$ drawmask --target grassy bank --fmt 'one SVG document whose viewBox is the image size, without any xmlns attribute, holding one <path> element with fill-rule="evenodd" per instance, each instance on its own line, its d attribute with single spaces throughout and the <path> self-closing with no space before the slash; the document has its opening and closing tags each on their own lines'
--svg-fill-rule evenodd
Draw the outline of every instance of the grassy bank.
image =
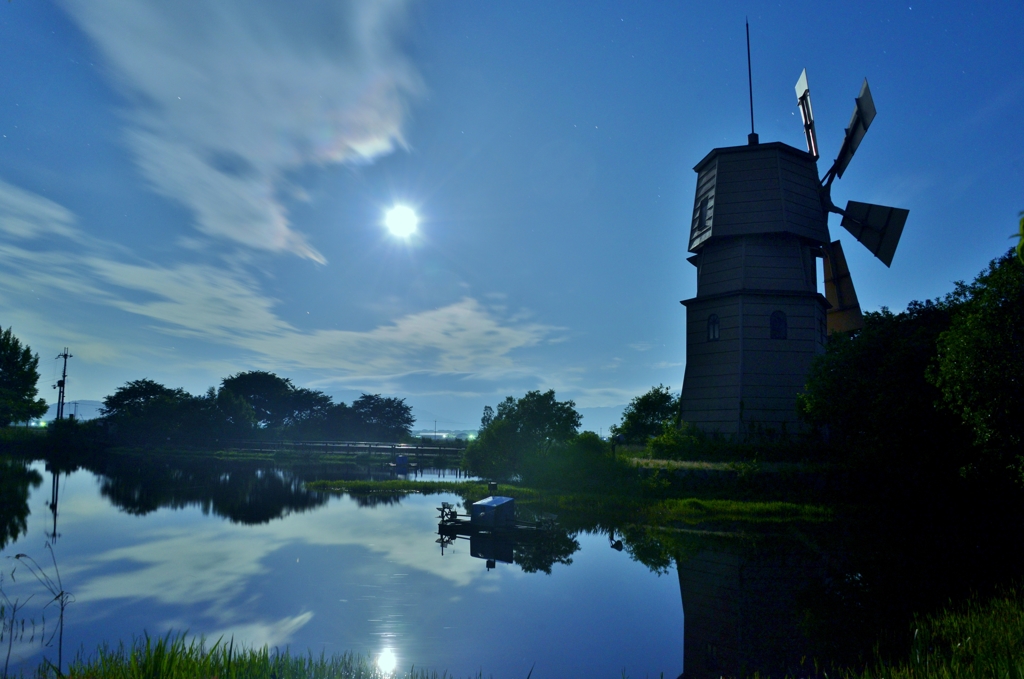
<svg viewBox="0 0 1024 679">
<path fill-rule="evenodd" d="M 411 679 L 454 679 L 450 674 L 412 668 L 408 671 L 384 672 L 370 659 L 351 653 L 329 656 L 293 655 L 288 651 L 240 648 L 222 640 L 210 646 L 198 640 L 187 641 L 184 636 L 169 636 L 155 640 L 147 636 L 136 640 L 133 644 L 99 648 L 95 655 L 87 657 L 80 656 L 70 663 L 62 675 L 54 665 L 46 662 L 38 669 L 37 676 L 47 678 L 94 679 L 245 679 L 379 679 L 399 677 Z"/>
<path fill-rule="evenodd" d="M 947 610 L 939 614 L 915 620 L 912 650 L 906 660 L 892 664 L 879 663 L 862 671 L 848 671 L 841 674 L 847 679 L 964 679 L 999 678 L 1018 679 L 1024 676 L 1024 593 L 1014 589 L 984 602 L 975 598 L 960 607 Z"/>
<path fill-rule="evenodd" d="M 614 519 L 631 523 L 644 523 L 653 525 L 694 524 L 712 522 L 741 522 L 778 523 L 799 521 L 815 523 L 832 520 L 832 509 L 818 505 L 781 502 L 738 501 L 734 500 L 660 497 L 645 498 L 628 495 L 588 493 L 549 493 L 527 487 L 499 484 L 498 494 L 516 497 L 518 504 L 530 509 L 573 516 L 582 514 L 605 516 L 604 522 L 615 523 Z M 307 489 L 356 495 L 376 493 L 390 494 L 407 493 L 437 494 L 449 493 L 458 495 L 470 503 L 488 496 L 487 484 L 478 482 L 429 482 L 389 480 L 385 481 L 315 481 L 306 484 Z"/>
</svg>

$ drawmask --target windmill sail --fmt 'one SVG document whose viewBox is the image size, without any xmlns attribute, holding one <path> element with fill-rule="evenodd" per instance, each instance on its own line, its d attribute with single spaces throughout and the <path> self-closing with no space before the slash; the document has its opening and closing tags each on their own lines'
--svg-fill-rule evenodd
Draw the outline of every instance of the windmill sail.
<svg viewBox="0 0 1024 679">
<path fill-rule="evenodd" d="M 890 266 L 896 249 L 909 214 L 909 210 L 878 205 L 849 201 L 841 223 L 853 236 L 888 267 Z"/>
<path fill-rule="evenodd" d="M 871 123 L 877 114 L 866 78 L 862 85 L 859 96 L 855 100 L 855 107 L 838 157 L 835 162 L 834 170 L 837 177 L 841 178 L 864 137 Z"/>
<path fill-rule="evenodd" d="M 804 68 L 795 87 L 798 103 L 800 109 L 808 152 L 817 159 L 819 156 L 815 128 L 806 71 Z"/>
<path fill-rule="evenodd" d="M 825 259 L 824 274 L 825 297 L 832 306 L 827 310 L 826 321 L 827 333 L 844 332 L 862 328 L 864 324 L 861 310 L 840 241 L 838 240 L 822 247 Z"/>
</svg>

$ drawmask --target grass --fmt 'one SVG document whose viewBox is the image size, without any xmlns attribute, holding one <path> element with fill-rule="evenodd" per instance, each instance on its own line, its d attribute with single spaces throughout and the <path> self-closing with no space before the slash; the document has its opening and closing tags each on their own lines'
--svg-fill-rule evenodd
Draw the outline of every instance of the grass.
<svg viewBox="0 0 1024 679">
<path fill-rule="evenodd" d="M 985 602 L 975 598 L 963 605 L 916 621 L 912 648 L 909 659 L 893 664 L 879 663 L 862 671 L 841 673 L 847 679 L 968 679 L 995 678 L 1024 679 L 1024 594 L 1015 588 L 1010 590 Z"/>
<path fill-rule="evenodd" d="M 147 635 L 128 645 L 122 644 L 115 648 L 103 645 L 93 657 L 80 656 L 72 661 L 65 674 L 59 674 L 56 667 L 45 661 L 36 674 L 41 678 L 98 679 L 282 679 L 378 679 L 397 677 L 412 679 L 439 679 L 452 676 L 445 673 L 412 668 L 407 672 L 398 671 L 387 673 L 379 669 L 372 660 L 352 653 L 331 656 L 293 655 L 288 651 L 236 647 L 232 642 L 219 641 L 209 647 L 201 640 L 186 640 L 185 635 L 169 635 L 155 640 Z"/>
<path fill-rule="evenodd" d="M 811 522 L 829 521 L 834 517 L 830 509 L 816 505 L 781 502 L 764 502 L 686 498 L 658 498 L 646 499 L 610 494 L 580 493 L 548 493 L 525 487 L 499 484 L 498 494 L 513 496 L 522 504 L 536 504 L 546 511 L 591 513 L 596 510 L 629 518 L 634 522 L 645 522 L 657 525 L 680 523 L 692 524 L 710 522 L 761 522 L 778 523 L 798 521 Z M 389 493 L 456 494 L 471 502 L 487 496 L 487 484 L 478 482 L 388 480 L 384 481 L 316 481 L 307 483 L 307 489 L 354 494 Z"/>
<path fill-rule="evenodd" d="M 723 462 L 692 460 L 676 460 L 636 457 L 630 459 L 633 464 L 640 467 L 652 469 L 699 471 L 735 472 L 743 470 L 742 462 Z M 822 463 L 796 462 L 766 462 L 757 464 L 756 471 L 765 473 L 788 472 L 818 472 L 830 469 L 833 465 Z"/>
</svg>

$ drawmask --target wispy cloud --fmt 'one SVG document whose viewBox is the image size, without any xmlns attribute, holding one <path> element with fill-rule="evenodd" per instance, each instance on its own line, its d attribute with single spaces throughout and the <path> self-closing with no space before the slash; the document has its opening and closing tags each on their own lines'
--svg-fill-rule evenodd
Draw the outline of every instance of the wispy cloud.
<svg viewBox="0 0 1024 679">
<path fill-rule="evenodd" d="M 9 236 L 20 240 L 37 238 L 47 235 L 55 235 L 67 238 L 76 238 L 75 215 L 62 206 L 39 195 L 29 192 L 0 180 L 0 230 Z"/>
<path fill-rule="evenodd" d="M 128 140 L 142 172 L 158 192 L 187 206 L 194 214 L 196 227 L 203 233 L 264 250 L 288 251 L 322 263 L 325 258 L 290 224 L 281 193 L 290 192 L 284 175 L 307 164 L 367 161 L 404 144 L 402 133 L 407 98 L 420 90 L 419 76 L 395 44 L 405 19 L 407 0 L 316 0 L 299 7 L 271 0 L 243 0 L 159 2 L 154 0 L 66 0 L 67 9 L 104 55 L 111 74 L 129 102 L 126 114 Z"/>
<path fill-rule="evenodd" d="M 541 344 L 556 328 L 510 316 L 469 296 L 439 307 L 401 315 L 368 330 L 299 329 L 281 318 L 276 310 L 280 302 L 264 293 L 258 280 L 242 268 L 190 263 L 154 264 L 75 229 L 75 215 L 53 202 L 0 182 L 0 228 L 17 237 L 0 240 L 0 257 L 9 275 L 0 278 L 0 311 L 27 314 L 26 308 L 52 308 L 52 302 L 94 305 L 128 314 L 132 319 L 100 341 L 109 359 L 137 351 L 135 343 L 118 346 L 128 327 L 247 352 L 252 362 L 277 370 L 290 369 L 315 370 L 328 381 L 381 381 L 415 372 L 491 378 L 525 369 L 513 359 L 517 351 Z M 63 336 L 75 331 L 73 321 L 63 321 L 59 329 Z M 31 325 L 57 333 L 41 316 Z M 57 232 L 69 238 L 48 241 L 46 235 Z"/>
</svg>

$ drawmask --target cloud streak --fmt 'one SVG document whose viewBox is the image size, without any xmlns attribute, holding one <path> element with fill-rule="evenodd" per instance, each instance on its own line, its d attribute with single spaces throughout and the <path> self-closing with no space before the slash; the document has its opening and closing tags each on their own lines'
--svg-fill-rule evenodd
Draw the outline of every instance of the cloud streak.
<svg viewBox="0 0 1024 679">
<path fill-rule="evenodd" d="M 75 228 L 76 216 L 58 204 L 0 181 L 0 229 L 10 236 L 0 243 L 0 259 L 10 275 L 0 278 L 0 311 L 25 310 L 27 305 L 10 305 L 13 299 L 34 298 L 31 307 L 48 308 L 51 302 L 97 305 L 129 314 L 136 319 L 128 325 L 167 335 L 248 351 L 257 363 L 272 369 L 292 368 L 318 371 L 328 381 L 380 380 L 416 372 L 494 377 L 524 369 L 513 358 L 517 351 L 540 344 L 556 329 L 509 316 L 468 296 L 443 306 L 406 314 L 365 331 L 327 329 L 300 330 L 280 317 L 275 310 L 281 302 L 265 295 L 258 281 L 244 270 L 191 263 L 159 265 L 134 257 L 122 249 L 91 237 Z M 136 351 L 132 346 L 118 346 L 118 334 L 103 338 L 109 358 Z M 48 242 L 51 233 L 66 237 Z M 74 330 L 63 324 L 61 333 Z M 45 326 L 41 317 L 35 327 Z"/>
<path fill-rule="evenodd" d="M 245 0 L 163 2 L 127 0 L 66 0 L 66 8 L 103 54 L 113 78 L 129 102 L 127 138 L 139 167 L 156 191 L 190 208 L 201 233 L 259 249 L 289 252 L 323 263 L 325 258 L 290 223 L 281 195 L 287 188 L 286 174 L 307 165 L 369 161 L 404 144 L 402 131 L 407 99 L 420 90 L 420 79 L 395 44 L 405 19 L 407 0 L 312 1 L 300 11 L 285 2 Z"/>
</svg>

